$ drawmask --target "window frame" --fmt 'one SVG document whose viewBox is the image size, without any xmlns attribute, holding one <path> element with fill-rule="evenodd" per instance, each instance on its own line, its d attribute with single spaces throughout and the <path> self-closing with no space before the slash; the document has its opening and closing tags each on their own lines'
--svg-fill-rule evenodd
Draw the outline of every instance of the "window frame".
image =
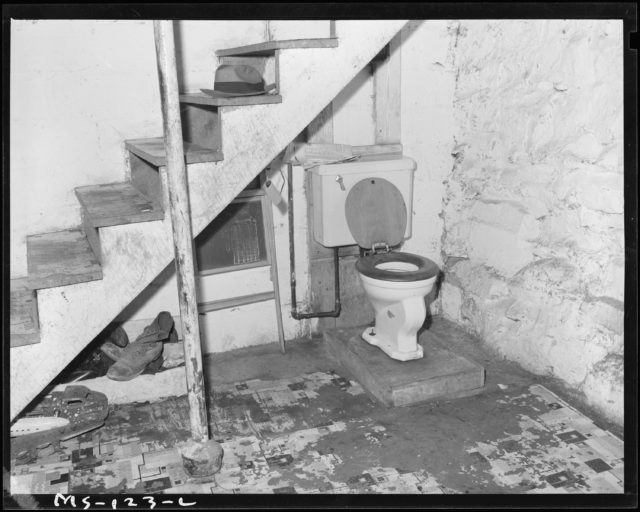
<svg viewBox="0 0 640 512">
<path fill-rule="evenodd" d="M 261 213 L 262 217 L 262 232 L 265 249 L 265 259 L 256 262 L 225 266 L 207 270 L 201 271 L 197 268 L 197 261 L 195 261 L 196 267 L 196 277 L 202 278 L 213 275 L 224 273 L 234 272 L 248 269 L 268 266 L 272 265 L 273 256 L 271 253 L 271 249 L 270 245 L 267 241 L 267 236 L 271 236 L 266 232 L 267 223 L 265 217 L 265 209 L 272 206 L 262 187 L 255 189 L 246 189 L 240 192 L 237 197 L 232 200 L 229 205 L 233 204 L 255 202 L 260 202 Z M 262 184 L 262 178 L 259 183 Z M 196 242 L 194 238 L 194 247 Z"/>
</svg>

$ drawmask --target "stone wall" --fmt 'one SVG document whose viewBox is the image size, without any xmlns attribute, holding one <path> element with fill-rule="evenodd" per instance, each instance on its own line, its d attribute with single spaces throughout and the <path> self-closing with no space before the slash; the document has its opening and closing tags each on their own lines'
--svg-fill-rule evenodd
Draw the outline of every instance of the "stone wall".
<svg viewBox="0 0 640 512">
<path fill-rule="evenodd" d="M 622 21 L 598 20 L 461 21 L 454 29 L 453 53 L 457 69 L 454 103 L 455 134 L 452 170 L 445 183 L 442 250 L 446 276 L 442 291 L 443 314 L 472 330 L 505 357 L 517 361 L 532 372 L 557 377 L 585 396 L 586 402 L 619 424 L 623 418 L 623 323 L 624 305 L 623 154 L 623 102 Z"/>
</svg>

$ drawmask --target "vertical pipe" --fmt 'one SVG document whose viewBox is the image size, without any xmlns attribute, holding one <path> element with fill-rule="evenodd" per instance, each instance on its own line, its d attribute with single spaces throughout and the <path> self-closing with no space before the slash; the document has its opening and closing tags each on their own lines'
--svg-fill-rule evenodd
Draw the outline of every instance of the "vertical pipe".
<svg viewBox="0 0 640 512">
<path fill-rule="evenodd" d="M 294 227 L 293 200 L 293 177 L 292 166 L 289 162 L 287 179 L 288 183 L 288 202 L 287 206 L 288 212 L 289 236 L 290 264 L 290 285 L 291 291 L 292 317 L 297 320 L 313 318 L 322 318 L 329 317 L 336 318 L 340 316 L 341 310 L 340 291 L 339 268 L 339 247 L 334 247 L 334 282 L 335 308 L 331 311 L 306 313 L 301 313 L 297 311 L 296 285 L 295 260 Z"/>
<path fill-rule="evenodd" d="M 203 374 L 202 359 L 195 284 L 195 271 L 193 253 L 193 239 L 181 124 L 173 29 L 173 24 L 171 20 L 153 21 L 160 87 L 167 166 L 169 205 L 172 226 L 180 310 L 183 328 L 185 365 L 192 437 L 194 441 L 201 442 L 209 439 Z"/>
</svg>

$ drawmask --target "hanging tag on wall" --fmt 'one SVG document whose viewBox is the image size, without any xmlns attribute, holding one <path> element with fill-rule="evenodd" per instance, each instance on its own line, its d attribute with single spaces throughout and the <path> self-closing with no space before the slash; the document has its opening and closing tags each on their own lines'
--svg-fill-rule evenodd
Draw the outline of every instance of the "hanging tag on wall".
<svg viewBox="0 0 640 512">
<path fill-rule="evenodd" d="M 283 200 L 282 193 L 282 189 L 284 186 L 284 182 L 280 188 L 278 188 L 271 179 L 266 179 L 262 187 L 274 206 L 278 206 Z M 269 167 L 271 176 L 272 174 L 280 170 L 282 166 L 288 162 L 291 156 L 293 149 L 293 144 L 289 144 L 272 162 Z"/>
<path fill-rule="evenodd" d="M 270 179 L 267 179 L 264 183 L 262 187 L 266 194 L 269 198 L 273 204 L 275 206 L 279 205 L 282 201 L 282 196 L 280 191 Z"/>
</svg>

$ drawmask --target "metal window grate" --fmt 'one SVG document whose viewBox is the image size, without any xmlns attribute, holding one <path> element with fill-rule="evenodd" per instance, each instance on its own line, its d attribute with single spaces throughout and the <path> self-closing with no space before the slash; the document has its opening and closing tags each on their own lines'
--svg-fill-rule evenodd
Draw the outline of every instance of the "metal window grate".
<svg viewBox="0 0 640 512">
<path fill-rule="evenodd" d="M 236 268 L 268 264 L 268 256 L 265 244 L 265 238 L 262 200 L 260 196 L 245 198 L 240 198 L 230 204 L 196 237 L 195 246 L 197 268 L 200 273 L 205 273 L 229 270 Z"/>
<path fill-rule="evenodd" d="M 258 239 L 258 223 L 254 217 L 250 216 L 248 217 L 235 220 L 229 225 L 224 228 L 222 235 L 225 245 L 225 250 L 233 256 L 233 265 L 251 263 L 260 261 L 260 249 Z"/>
</svg>

